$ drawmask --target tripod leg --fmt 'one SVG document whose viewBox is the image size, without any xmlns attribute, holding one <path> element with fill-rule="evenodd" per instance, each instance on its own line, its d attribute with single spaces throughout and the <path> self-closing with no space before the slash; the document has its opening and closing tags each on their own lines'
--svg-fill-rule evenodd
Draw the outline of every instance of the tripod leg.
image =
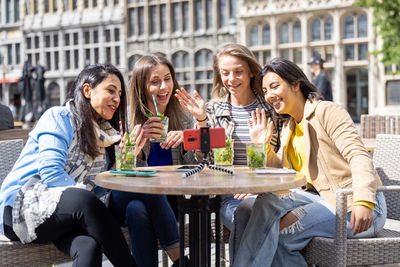
<svg viewBox="0 0 400 267">
<path fill-rule="evenodd" d="M 207 163 L 207 167 L 213 170 L 215 170 L 225 172 L 229 174 L 234 175 L 234 171 L 233 170 L 229 170 L 229 169 L 216 166 L 215 166 L 208 164 L 208 161 Z"/>
<path fill-rule="evenodd" d="M 201 171 L 204 167 L 207 162 L 206 158 L 205 160 L 204 158 L 201 163 L 200 162 L 199 166 L 182 174 L 182 177 L 187 177 L 192 175 L 196 173 Z"/>
</svg>

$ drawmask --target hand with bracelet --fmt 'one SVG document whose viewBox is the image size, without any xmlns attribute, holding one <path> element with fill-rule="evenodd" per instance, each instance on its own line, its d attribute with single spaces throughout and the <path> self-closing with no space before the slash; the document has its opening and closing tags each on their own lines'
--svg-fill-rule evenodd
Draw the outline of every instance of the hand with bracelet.
<svg viewBox="0 0 400 267">
<path fill-rule="evenodd" d="M 177 89 L 176 92 L 175 96 L 178 98 L 179 102 L 183 108 L 196 118 L 198 127 L 199 126 L 206 126 L 207 122 L 207 118 L 206 107 L 205 102 L 198 93 L 197 91 L 194 91 L 194 96 L 192 96 L 183 88 L 179 89 Z"/>
</svg>

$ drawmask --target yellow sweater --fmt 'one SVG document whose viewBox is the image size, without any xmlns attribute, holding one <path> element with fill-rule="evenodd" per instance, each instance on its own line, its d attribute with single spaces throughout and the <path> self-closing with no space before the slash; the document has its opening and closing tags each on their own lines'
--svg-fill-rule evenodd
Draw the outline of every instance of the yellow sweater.
<svg viewBox="0 0 400 267">
<path fill-rule="evenodd" d="M 308 166 L 305 152 L 304 141 L 304 126 L 303 120 L 299 123 L 296 122 L 296 125 L 293 131 L 287 148 L 287 152 L 290 160 L 293 167 L 296 171 L 301 173 L 306 176 L 307 182 L 312 185 L 312 181 L 309 174 Z M 364 201 L 357 201 L 352 205 L 363 205 L 369 207 L 372 211 L 374 208 L 374 204 L 370 202 Z"/>
</svg>

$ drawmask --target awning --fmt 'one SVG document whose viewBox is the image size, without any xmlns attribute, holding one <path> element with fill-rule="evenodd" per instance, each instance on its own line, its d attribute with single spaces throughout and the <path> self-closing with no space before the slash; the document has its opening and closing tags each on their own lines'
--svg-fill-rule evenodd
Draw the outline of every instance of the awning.
<svg viewBox="0 0 400 267">
<path fill-rule="evenodd" d="M 5 79 L 0 77 L 0 84 L 5 82 L 6 83 L 17 83 L 18 81 L 18 77 L 6 77 Z"/>
</svg>

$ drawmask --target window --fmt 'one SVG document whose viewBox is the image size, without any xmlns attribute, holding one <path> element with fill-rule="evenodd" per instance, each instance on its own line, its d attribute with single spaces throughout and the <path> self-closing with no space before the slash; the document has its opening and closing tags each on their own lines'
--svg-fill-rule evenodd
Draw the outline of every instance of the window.
<svg viewBox="0 0 400 267">
<path fill-rule="evenodd" d="M 353 38 L 354 36 L 354 21 L 352 16 L 347 16 L 344 23 L 344 38 Z"/>
<path fill-rule="evenodd" d="M 144 33 L 144 7 L 139 7 L 138 10 L 138 33 L 139 35 L 143 35 Z"/>
<path fill-rule="evenodd" d="M 195 57 L 195 68 L 196 88 L 201 96 L 207 99 L 211 98 L 211 93 L 213 73 L 212 67 L 213 61 L 213 54 L 211 50 L 203 49 L 196 52 Z"/>
<path fill-rule="evenodd" d="M 293 42 L 301 42 L 301 26 L 299 21 L 296 21 L 293 26 Z"/>
<path fill-rule="evenodd" d="M 186 52 L 182 51 L 178 51 L 172 55 L 172 62 L 175 67 L 175 69 L 178 81 L 183 85 L 189 85 L 191 77 L 190 76 L 190 63 L 189 54 Z M 184 88 L 189 89 L 187 86 Z"/>
<path fill-rule="evenodd" d="M 160 6 L 160 33 L 166 33 L 166 26 L 167 22 L 166 17 L 166 6 L 167 5 L 163 4 L 161 5 Z"/>
<path fill-rule="evenodd" d="M 135 35 L 136 16 L 136 13 L 134 8 L 130 8 L 128 12 L 129 21 L 128 28 L 128 32 L 129 36 L 131 36 Z"/>
<path fill-rule="evenodd" d="M 251 27 L 250 34 L 250 46 L 257 46 L 258 44 L 258 27 L 259 26 L 255 25 Z"/>
<path fill-rule="evenodd" d="M 213 6 L 212 0 L 206 0 L 206 28 L 208 29 L 212 28 L 213 24 Z"/>
<path fill-rule="evenodd" d="M 269 24 L 265 24 L 262 29 L 262 39 L 263 45 L 269 45 L 270 43 L 270 28 Z"/>
<path fill-rule="evenodd" d="M 195 30 L 198 30 L 203 28 L 202 24 L 203 22 L 203 13 L 202 4 L 202 0 L 195 0 L 195 4 L 194 2 L 195 8 L 194 7 L 195 17 Z"/>
<path fill-rule="evenodd" d="M 355 58 L 354 45 L 346 45 L 345 48 L 345 59 L 348 60 L 355 60 Z"/>
<path fill-rule="evenodd" d="M 289 43 L 289 27 L 288 23 L 284 22 L 280 27 L 280 43 Z"/>
<path fill-rule="evenodd" d="M 390 105 L 400 105 L 400 81 L 396 80 L 392 80 L 394 81 L 388 81 L 387 84 L 387 104 Z"/>
<path fill-rule="evenodd" d="M 183 12 L 182 16 L 183 20 L 183 31 L 185 32 L 189 30 L 189 23 L 190 25 L 189 18 L 189 4 L 188 2 L 184 2 L 182 3 L 183 7 Z"/>
<path fill-rule="evenodd" d="M 358 59 L 361 60 L 366 60 L 368 55 L 368 44 L 359 44 L 358 47 Z"/>
<path fill-rule="evenodd" d="M 172 19 L 173 17 L 172 26 L 172 30 L 173 32 L 177 32 L 179 31 L 180 21 L 180 12 L 179 3 L 173 3 L 172 6 Z"/>
<path fill-rule="evenodd" d="M 149 7 L 149 11 L 150 29 L 150 34 L 154 34 L 157 33 L 157 6 L 151 6 Z"/>
<path fill-rule="evenodd" d="M 220 0 L 218 1 L 219 15 L 219 27 L 221 28 L 227 26 L 227 11 L 226 13 L 227 5 L 226 0 Z"/>
<path fill-rule="evenodd" d="M 333 25 L 332 18 L 328 18 L 325 22 L 324 27 L 324 34 L 325 40 L 331 40 L 332 38 Z"/>
<path fill-rule="evenodd" d="M 129 56 L 128 63 L 128 68 L 131 72 L 133 70 L 134 66 L 138 59 L 139 60 L 141 57 L 141 55 L 134 55 L 130 57 Z"/>
<path fill-rule="evenodd" d="M 368 36 L 367 25 L 367 18 L 365 14 L 363 14 L 359 16 L 358 21 L 358 37 L 366 37 Z"/>
<path fill-rule="evenodd" d="M 315 19 L 312 24 L 312 41 L 319 40 L 321 40 L 321 24 L 320 19 Z"/>
</svg>

